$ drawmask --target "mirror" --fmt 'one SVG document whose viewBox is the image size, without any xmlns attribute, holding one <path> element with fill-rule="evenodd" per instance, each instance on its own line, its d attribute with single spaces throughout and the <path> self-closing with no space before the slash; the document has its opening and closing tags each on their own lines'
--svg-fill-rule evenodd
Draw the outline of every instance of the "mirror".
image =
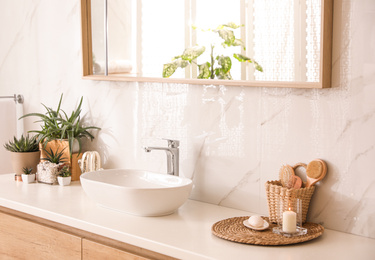
<svg viewBox="0 0 375 260">
<path fill-rule="evenodd" d="M 319 88 L 327 88 L 331 86 L 332 10 L 332 0 L 198 0 L 81 0 L 83 59 L 83 78 L 99 80 L 135 81 L 183 83 L 204 85 L 208 84 L 240 86 Z"/>
</svg>

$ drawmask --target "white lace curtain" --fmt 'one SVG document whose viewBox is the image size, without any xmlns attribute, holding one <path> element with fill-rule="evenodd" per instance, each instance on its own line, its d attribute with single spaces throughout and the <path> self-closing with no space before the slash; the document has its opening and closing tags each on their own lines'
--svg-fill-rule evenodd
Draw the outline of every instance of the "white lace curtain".
<svg viewBox="0 0 375 260">
<path fill-rule="evenodd" d="M 253 42 L 254 57 L 265 68 L 263 73 L 255 72 L 255 79 L 260 80 L 295 81 L 319 81 L 320 41 L 320 17 L 321 9 L 320 0 L 309 0 L 305 1 L 293 0 L 252 0 L 253 4 L 254 27 Z"/>
</svg>

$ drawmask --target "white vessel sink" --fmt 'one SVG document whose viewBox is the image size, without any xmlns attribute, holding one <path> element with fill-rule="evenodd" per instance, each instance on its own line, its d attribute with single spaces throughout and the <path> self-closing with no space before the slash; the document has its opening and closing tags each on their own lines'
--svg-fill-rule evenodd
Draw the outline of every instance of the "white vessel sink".
<svg viewBox="0 0 375 260">
<path fill-rule="evenodd" d="M 171 214 L 183 204 L 189 197 L 192 187 L 192 181 L 186 178 L 164 174 L 138 170 L 120 169 L 114 169 L 110 170 L 105 170 L 90 172 L 82 174 L 80 178 L 82 187 L 87 195 L 99 205 L 111 209 L 139 216 L 159 216 Z"/>
</svg>

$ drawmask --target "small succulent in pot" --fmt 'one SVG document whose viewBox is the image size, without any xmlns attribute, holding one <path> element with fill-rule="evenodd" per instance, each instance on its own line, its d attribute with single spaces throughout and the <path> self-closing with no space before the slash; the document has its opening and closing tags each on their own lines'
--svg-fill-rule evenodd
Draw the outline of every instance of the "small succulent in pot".
<svg viewBox="0 0 375 260">
<path fill-rule="evenodd" d="M 31 183 L 35 181 L 35 175 L 33 172 L 32 174 L 33 168 L 24 167 L 23 170 L 22 177 L 22 181 L 25 183 Z"/>
<path fill-rule="evenodd" d="M 71 175 L 71 173 L 68 166 L 64 165 L 66 166 L 63 166 L 61 170 L 59 172 L 59 176 L 64 177 L 70 177 Z"/>
<path fill-rule="evenodd" d="M 64 165 L 66 166 L 61 167 L 63 168 L 59 171 L 58 181 L 59 185 L 64 186 L 69 185 L 71 182 L 71 173 L 68 166 Z"/>
<path fill-rule="evenodd" d="M 28 175 L 32 174 L 32 172 L 33 168 L 29 168 L 25 167 L 23 169 L 23 174 Z"/>
<path fill-rule="evenodd" d="M 15 173 L 15 179 L 18 181 L 22 181 L 21 176 L 23 173 L 23 168 L 25 167 L 29 168 L 33 168 L 35 173 L 38 164 L 40 159 L 39 142 L 36 136 L 25 135 L 21 135 L 20 139 L 15 136 L 10 140 L 4 144 L 4 148 L 10 152 L 11 162 L 13 169 Z"/>
<path fill-rule="evenodd" d="M 47 155 L 47 157 L 43 158 L 41 158 L 42 162 L 38 164 L 38 171 L 37 178 L 38 182 L 40 182 L 50 184 L 55 184 L 58 182 L 57 177 L 60 173 L 60 171 L 63 167 L 67 165 L 68 161 L 67 157 L 63 157 L 65 148 L 64 147 L 61 151 L 57 150 L 58 151 L 53 151 L 51 148 L 49 152 L 48 150 L 44 150 Z"/>
</svg>

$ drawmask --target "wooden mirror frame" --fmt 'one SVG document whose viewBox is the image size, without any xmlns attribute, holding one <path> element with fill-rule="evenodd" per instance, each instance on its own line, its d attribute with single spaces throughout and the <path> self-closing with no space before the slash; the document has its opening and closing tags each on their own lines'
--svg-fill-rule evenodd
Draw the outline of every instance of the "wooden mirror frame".
<svg viewBox="0 0 375 260">
<path fill-rule="evenodd" d="M 332 45 L 333 10 L 333 0 L 321 0 L 321 37 L 320 41 L 321 45 L 320 50 L 320 69 L 319 82 L 278 81 L 257 81 L 235 80 L 196 79 L 168 78 L 144 77 L 131 77 L 106 75 L 93 75 L 92 52 L 91 14 L 91 0 L 81 0 L 81 15 L 82 37 L 83 78 L 91 80 L 118 81 L 154 82 L 187 84 L 200 85 L 215 85 L 238 86 L 263 87 L 275 87 L 298 88 L 331 88 Z"/>
</svg>

